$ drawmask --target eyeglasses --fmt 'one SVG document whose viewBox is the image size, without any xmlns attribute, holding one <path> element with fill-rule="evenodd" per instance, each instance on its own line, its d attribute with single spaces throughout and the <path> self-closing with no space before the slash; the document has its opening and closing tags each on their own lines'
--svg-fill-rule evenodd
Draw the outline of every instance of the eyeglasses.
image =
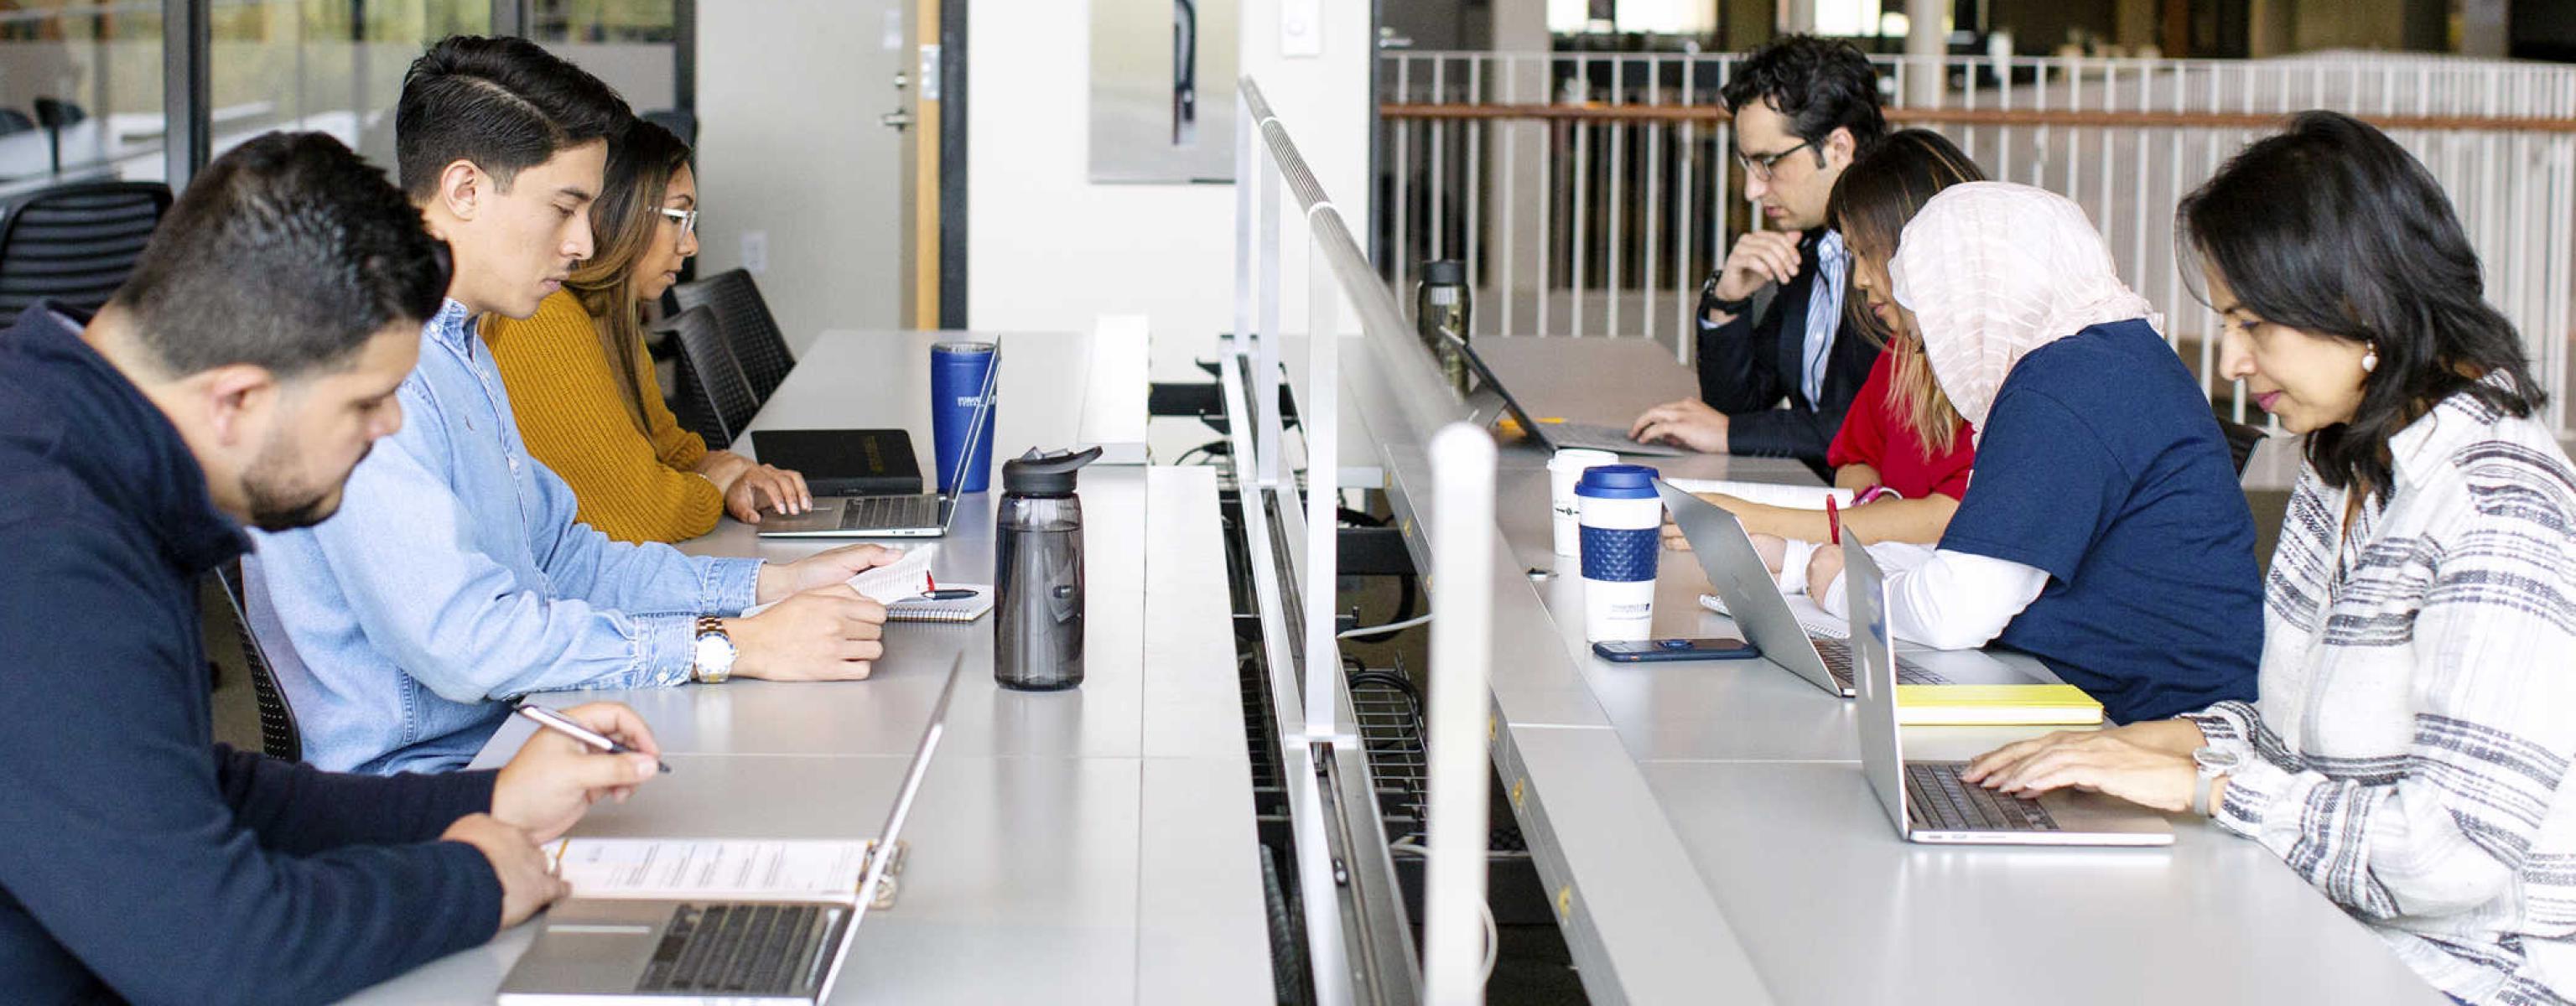
<svg viewBox="0 0 2576 1006">
<path fill-rule="evenodd" d="M 1735 158 L 1751 179 L 1767 182 L 1771 180 L 1778 162 L 1792 154 L 1812 146 L 1812 140 L 1775 153 L 1759 155 L 1747 155 L 1740 151 L 1736 151 Z"/>
<path fill-rule="evenodd" d="M 678 223 L 684 232 L 694 235 L 700 211 L 693 209 L 685 210 L 667 207 L 657 208 L 659 214 Z"/>
</svg>

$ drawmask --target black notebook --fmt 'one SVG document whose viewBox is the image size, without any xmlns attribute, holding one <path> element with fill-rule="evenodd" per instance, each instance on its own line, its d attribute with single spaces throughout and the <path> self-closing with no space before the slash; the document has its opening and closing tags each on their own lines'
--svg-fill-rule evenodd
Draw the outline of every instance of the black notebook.
<svg viewBox="0 0 2576 1006">
<path fill-rule="evenodd" d="M 753 447 L 761 463 L 801 473 L 816 496 L 911 495 L 923 493 L 923 480 L 908 432 L 898 429 L 868 429 L 860 430 L 766 430 L 752 432 Z"/>
</svg>

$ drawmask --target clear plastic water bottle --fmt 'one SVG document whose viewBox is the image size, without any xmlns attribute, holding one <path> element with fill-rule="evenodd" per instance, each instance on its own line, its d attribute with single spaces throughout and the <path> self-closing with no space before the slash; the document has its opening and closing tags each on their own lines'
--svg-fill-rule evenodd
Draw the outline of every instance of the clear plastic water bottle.
<svg viewBox="0 0 2576 1006">
<path fill-rule="evenodd" d="M 1084 608 L 1082 514 L 1075 488 L 1078 469 L 1101 455 L 1096 446 L 1081 452 L 1042 453 L 1034 449 L 1003 464 L 1003 492 L 996 518 L 995 676 L 1002 687 L 1023 690 L 1060 690 L 1079 686 L 1083 680 Z"/>
</svg>

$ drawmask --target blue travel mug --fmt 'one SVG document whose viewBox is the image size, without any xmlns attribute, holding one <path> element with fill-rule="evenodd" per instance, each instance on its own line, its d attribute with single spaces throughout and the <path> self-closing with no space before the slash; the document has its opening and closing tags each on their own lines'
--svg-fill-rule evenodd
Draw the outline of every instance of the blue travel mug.
<svg viewBox="0 0 2576 1006">
<path fill-rule="evenodd" d="M 992 378 L 998 362 L 997 346 L 983 342 L 943 342 L 932 345 L 930 364 L 930 389 L 937 490 L 942 493 L 978 493 L 988 490 L 995 426 Z M 961 487 L 956 485 L 959 455 L 971 448 Z M 973 442 L 968 444 L 969 430 L 974 430 Z M 978 414 L 983 413 L 979 429 Z"/>
</svg>

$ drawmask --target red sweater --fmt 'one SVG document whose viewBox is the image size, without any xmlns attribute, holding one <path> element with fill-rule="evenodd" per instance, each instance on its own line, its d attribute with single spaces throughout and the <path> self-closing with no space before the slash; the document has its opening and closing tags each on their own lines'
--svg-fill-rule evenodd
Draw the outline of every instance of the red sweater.
<svg viewBox="0 0 2576 1006">
<path fill-rule="evenodd" d="M 1880 353 L 1828 450 L 1828 466 L 1838 469 L 1851 464 L 1868 464 L 1877 470 L 1885 487 L 1907 499 L 1923 499 L 1934 493 L 1961 499 L 1966 489 L 1975 454 L 1968 424 L 1961 420 L 1950 450 L 1935 457 L 1925 441 L 1909 427 L 1894 398 L 1892 384 L 1893 355 Z"/>
</svg>

